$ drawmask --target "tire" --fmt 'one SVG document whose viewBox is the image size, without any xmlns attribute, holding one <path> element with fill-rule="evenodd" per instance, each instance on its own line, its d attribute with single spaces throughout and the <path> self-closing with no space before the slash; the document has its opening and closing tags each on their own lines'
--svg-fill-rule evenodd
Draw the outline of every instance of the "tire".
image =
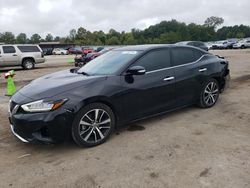
<svg viewBox="0 0 250 188">
<path fill-rule="evenodd" d="M 199 100 L 198 105 L 199 107 L 204 108 L 209 108 L 215 105 L 219 97 L 220 90 L 218 81 L 214 79 L 209 79 L 203 86 L 201 91 Z"/>
<path fill-rule="evenodd" d="M 243 45 L 242 44 L 241 49 L 245 49 L 245 46 Z"/>
<path fill-rule="evenodd" d="M 25 70 L 29 70 L 34 68 L 35 67 L 35 63 L 33 59 L 30 58 L 28 59 L 23 60 L 22 66 Z"/>
<path fill-rule="evenodd" d="M 75 143 L 81 147 L 90 147 L 99 145 L 105 142 L 112 133 L 114 131 L 115 123 L 115 116 L 111 108 L 106 105 L 102 103 L 93 103 L 84 107 L 79 111 L 74 120 L 72 126 L 72 137 Z"/>
</svg>

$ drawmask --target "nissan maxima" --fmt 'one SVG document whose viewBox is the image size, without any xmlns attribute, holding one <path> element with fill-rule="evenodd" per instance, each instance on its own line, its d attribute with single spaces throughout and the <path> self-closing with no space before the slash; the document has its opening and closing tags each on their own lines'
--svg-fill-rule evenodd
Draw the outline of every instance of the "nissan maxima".
<svg viewBox="0 0 250 188">
<path fill-rule="evenodd" d="M 96 146 L 106 141 L 113 131 L 120 126 L 129 124 L 131 122 L 161 114 L 195 104 L 202 108 L 209 108 L 215 105 L 221 93 L 227 84 L 229 76 L 229 71 L 228 62 L 223 58 L 211 54 L 206 51 L 191 46 L 169 45 L 140 45 L 136 46 L 128 46 L 113 50 L 95 59 L 81 68 L 62 71 L 46 75 L 33 81 L 19 90 L 10 100 L 9 111 L 9 118 L 13 134 L 24 142 L 29 142 L 56 143 L 61 142 L 68 138 L 72 137 L 76 144 L 80 146 Z"/>
</svg>

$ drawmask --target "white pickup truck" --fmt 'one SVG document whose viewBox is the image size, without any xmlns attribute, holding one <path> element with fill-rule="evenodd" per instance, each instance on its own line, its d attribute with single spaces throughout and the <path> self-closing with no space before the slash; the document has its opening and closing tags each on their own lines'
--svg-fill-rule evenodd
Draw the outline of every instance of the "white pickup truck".
<svg viewBox="0 0 250 188">
<path fill-rule="evenodd" d="M 44 59 L 43 53 L 41 49 L 38 45 L 11 45 L 5 44 L 7 45 L 0 45 L 0 67 L 18 66 L 22 66 L 25 69 L 33 69 L 35 66 L 35 64 L 42 63 L 46 62 L 45 61 L 45 57 Z"/>
</svg>

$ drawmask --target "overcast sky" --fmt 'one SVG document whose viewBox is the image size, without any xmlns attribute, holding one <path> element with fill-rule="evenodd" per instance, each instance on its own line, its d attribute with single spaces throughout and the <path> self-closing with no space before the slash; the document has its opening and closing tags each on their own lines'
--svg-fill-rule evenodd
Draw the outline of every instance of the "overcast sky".
<svg viewBox="0 0 250 188">
<path fill-rule="evenodd" d="M 214 16 L 224 17 L 224 25 L 230 25 L 241 24 L 250 25 L 250 0 L 0 0 L 0 32 L 10 31 L 16 34 L 23 32 L 28 34 L 29 36 L 34 33 L 38 33 L 44 37 L 48 32 L 54 35 L 64 36 L 68 35 L 70 29 L 75 28 L 83 27 L 91 31 L 98 30 L 102 30 L 106 32 L 111 28 L 121 31 L 129 31 L 133 28 L 143 29 L 151 25 L 159 22 L 163 20 L 169 20 L 174 19 L 188 23 L 192 22 L 202 24 L 207 17 Z"/>
</svg>

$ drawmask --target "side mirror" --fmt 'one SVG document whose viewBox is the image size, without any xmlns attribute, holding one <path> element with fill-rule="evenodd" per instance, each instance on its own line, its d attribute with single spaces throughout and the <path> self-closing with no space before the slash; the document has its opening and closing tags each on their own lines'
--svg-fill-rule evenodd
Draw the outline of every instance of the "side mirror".
<svg viewBox="0 0 250 188">
<path fill-rule="evenodd" d="M 133 66 L 129 68 L 126 72 L 128 75 L 144 75 L 146 72 L 145 68 L 141 66 Z"/>
</svg>

